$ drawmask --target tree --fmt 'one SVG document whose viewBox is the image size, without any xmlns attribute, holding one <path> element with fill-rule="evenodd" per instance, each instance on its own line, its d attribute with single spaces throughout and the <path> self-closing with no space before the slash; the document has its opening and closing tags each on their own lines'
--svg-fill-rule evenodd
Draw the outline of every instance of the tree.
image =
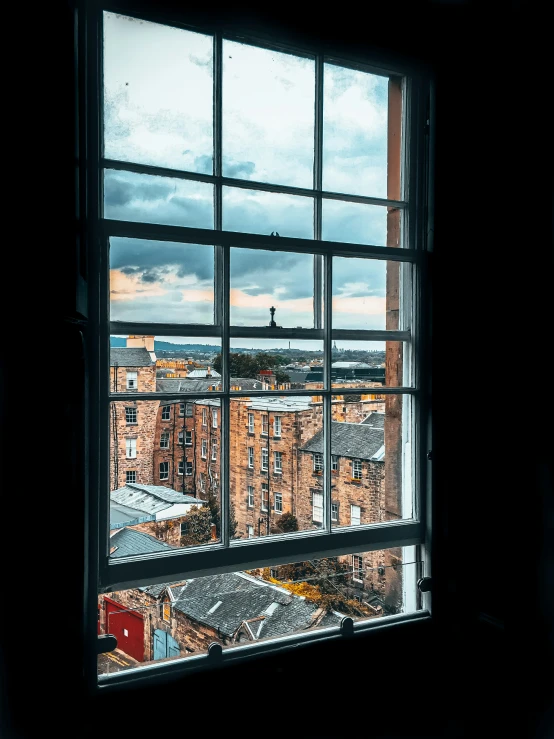
<svg viewBox="0 0 554 739">
<path fill-rule="evenodd" d="M 290 512 L 284 512 L 279 518 L 278 523 L 276 523 L 275 528 L 278 533 L 286 533 L 296 531 L 298 531 L 298 522 L 296 517 Z"/>
<path fill-rule="evenodd" d="M 275 370 L 275 372 L 276 382 L 279 384 L 290 383 L 290 376 L 286 373 L 280 370 Z"/>
<path fill-rule="evenodd" d="M 193 506 L 184 520 L 186 533 L 182 534 L 180 540 L 182 546 L 191 546 L 204 544 L 211 541 L 211 533 L 212 519 L 210 510 L 208 506 Z"/>
<path fill-rule="evenodd" d="M 221 537 L 221 525 L 220 504 L 218 499 L 214 492 L 210 489 L 207 494 L 206 500 L 208 508 L 210 512 L 212 522 L 216 527 L 216 535 L 218 539 Z M 233 500 L 230 503 L 230 538 L 235 538 L 238 523 L 235 517 L 235 510 Z"/>
</svg>

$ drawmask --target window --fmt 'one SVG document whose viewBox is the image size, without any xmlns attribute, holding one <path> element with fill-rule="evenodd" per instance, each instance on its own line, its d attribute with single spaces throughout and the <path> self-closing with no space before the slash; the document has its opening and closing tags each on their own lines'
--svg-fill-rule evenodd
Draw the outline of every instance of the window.
<svg viewBox="0 0 554 739">
<path fill-rule="evenodd" d="M 217 459 L 217 443 L 218 442 L 214 441 L 212 443 L 212 452 L 211 457 L 212 461 L 216 461 Z"/>
<path fill-rule="evenodd" d="M 171 417 L 171 409 L 169 405 L 164 405 L 166 406 L 162 406 L 161 420 L 164 421 L 169 421 Z"/>
<path fill-rule="evenodd" d="M 261 488 L 261 511 L 268 511 L 269 505 L 269 489 L 267 483 L 262 483 Z"/>
<path fill-rule="evenodd" d="M 246 530 L 247 534 L 247 538 L 253 538 L 254 536 L 254 529 L 253 525 L 247 525 Z"/>
<path fill-rule="evenodd" d="M 137 422 L 137 409 L 133 407 L 128 407 L 126 408 L 125 409 L 125 415 L 126 423 L 129 424 L 136 424 Z"/>
<path fill-rule="evenodd" d="M 313 456 L 313 468 L 314 472 L 319 473 L 323 471 L 323 454 L 319 453 L 315 453 Z"/>
<path fill-rule="evenodd" d="M 136 390 L 137 388 L 138 376 L 136 371 L 127 371 L 126 376 L 126 386 L 128 390 Z"/>
<path fill-rule="evenodd" d="M 169 444 L 170 436 L 169 432 L 162 432 L 160 438 L 160 448 L 165 449 L 169 449 Z"/>
<path fill-rule="evenodd" d="M 163 620 L 167 622 L 169 622 L 171 617 L 171 603 L 167 601 L 164 601 L 163 606 Z"/>
<path fill-rule="evenodd" d="M 323 493 L 313 492 L 312 495 L 312 520 L 317 523 L 323 523 Z"/>
<path fill-rule="evenodd" d="M 351 517 L 350 515 L 351 520 L 350 522 L 352 526 L 360 525 L 360 519 L 361 511 L 360 506 L 356 505 L 350 505 L 351 513 Z"/>
<path fill-rule="evenodd" d="M 247 504 L 249 508 L 253 508 L 254 506 L 254 489 L 252 485 L 248 485 L 247 488 Z"/>
<path fill-rule="evenodd" d="M 359 582 L 363 582 L 363 557 L 359 555 L 352 555 L 352 577 L 354 581 Z"/>
<path fill-rule="evenodd" d="M 178 475 L 182 476 L 184 472 L 184 460 L 180 460 L 178 463 Z"/>
<path fill-rule="evenodd" d="M 126 458 L 136 458 L 137 454 L 137 442 L 136 438 L 126 438 Z"/>
<path fill-rule="evenodd" d="M 178 445 L 183 445 L 184 437 L 184 433 L 183 431 L 179 431 L 178 434 Z"/>
<path fill-rule="evenodd" d="M 180 535 L 183 536 L 187 535 L 189 532 L 189 526 L 188 522 L 184 521 L 186 522 L 181 522 L 180 527 Z"/>
<path fill-rule="evenodd" d="M 100 40 L 82 74 L 86 79 L 87 227 L 89 316 L 91 476 L 89 510 L 97 557 L 91 563 L 91 588 L 107 594 L 112 586 L 135 588 L 174 582 L 190 571 L 197 578 L 225 572 L 231 561 L 239 573 L 268 564 L 325 558 L 333 551 L 348 564 L 351 553 L 424 544 L 426 536 L 425 497 L 429 471 L 421 452 L 429 443 L 427 395 L 419 383 L 426 365 L 428 264 L 426 245 L 431 207 L 426 201 L 428 86 L 421 70 L 372 59 L 343 58 L 318 49 L 269 49 L 246 33 L 234 42 L 225 29 L 193 28 L 185 16 L 173 29 L 140 17 L 137 22 L 91 5 L 89 42 Z M 169 455 L 158 452 L 155 419 L 177 404 L 194 425 L 217 428 L 221 479 L 206 478 L 208 439 L 201 440 L 199 454 L 177 464 L 190 495 L 218 488 L 220 499 L 217 542 L 208 536 L 192 551 L 153 551 L 139 557 L 109 556 L 109 495 L 124 479 L 120 456 L 135 457 L 140 446 L 141 482 L 169 481 Z M 220 376 L 208 381 L 202 368 L 185 378 L 160 378 L 154 357 L 172 343 L 181 347 L 199 346 L 197 368 L 216 365 Z M 261 485 L 261 511 L 282 512 L 284 494 L 300 528 L 275 537 L 266 514 L 245 521 L 244 488 Z M 123 346 L 120 334 L 128 333 L 126 350 L 137 371 L 127 373 L 126 393 L 111 391 L 110 351 Z M 383 398 L 369 401 L 373 380 L 366 388 L 347 360 L 336 361 L 336 347 L 380 370 Z M 367 501 L 372 478 L 395 482 L 390 509 Z M 294 375 L 293 389 L 271 391 L 255 377 L 269 368 Z M 370 404 L 386 418 L 387 451 L 379 440 L 380 425 L 363 425 Z M 121 433 L 122 408 L 136 402 L 141 427 Z M 161 35 L 179 38 L 184 62 L 168 59 Z M 355 532 L 338 526 L 338 501 L 350 508 L 350 523 L 365 519 Z M 282 472 L 282 453 L 287 464 L 286 482 L 272 477 L 284 493 L 269 494 L 270 451 L 274 473 Z M 261 415 L 260 468 L 253 464 L 255 414 Z M 249 525 L 263 533 L 247 545 L 236 541 Z M 264 125 L 268 99 L 280 114 Z M 177 439 L 192 447 L 191 429 Z M 338 472 L 339 455 L 346 479 L 321 472 Z M 275 82 L 283 93 L 269 94 Z M 229 388 L 242 386 L 243 398 Z M 246 445 L 248 473 L 241 452 Z M 340 515 L 346 524 L 348 507 Z"/>
<path fill-rule="evenodd" d="M 132 470 L 134 471 L 126 471 L 126 483 L 136 483 L 136 471 Z"/>
</svg>

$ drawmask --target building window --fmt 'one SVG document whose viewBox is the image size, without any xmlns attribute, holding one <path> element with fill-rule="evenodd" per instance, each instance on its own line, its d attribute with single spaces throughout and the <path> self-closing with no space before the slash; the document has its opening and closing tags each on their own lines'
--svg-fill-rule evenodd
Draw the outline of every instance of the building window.
<svg viewBox="0 0 554 739">
<path fill-rule="evenodd" d="M 185 446 L 192 446 L 192 430 L 185 430 Z"/>
<path fill-rule="evenodd" d="M 281 417 L 275 415 L 273 425 L 273 429 L 274 437 L 281 437 Z"/>
<path fill-rule="evenodd" d="M 191 476 L 193 473 L 193 465 L 192 461 L 185 461 L 185 472 L 186 476 Z"/>
<path fill-rule="evenodd" d="M 171 417 L 171 409 L 169 405 L 164 405 L 166 406 L 162 406 L 161 420 L 164 421 L 169 421 Z"/>
<path fill-rule="evenodd" d="M 356 526 L 360 525 L 360 521 L 361 511 L 360 506 L 356 505 L 350 505 L 351 513 L 351 520 L 350 522 L 352 526 Z"/>
<path fill-rule="evenodd" d="M 359 555 L 352 555 L 352 577 L 354 581 L 359 582 L 363 582 L 363 557 Z"/>
<path fill-rule="evenodd" d="M 249 485 L 247 487 L 247 504 L 249 508 L 253 508 L 254 506 L 254 490 L 253 486 Z"/>
<path fill-rule="evenodd" d="M 339 460 L 338 456 L 334 455 L 332 455 L 331 460 L 331 468 L 332 472 L 338 472 L 339 468 Z"/>
<path fill-rule="evenodd" d="M 169 477 L 169 462 L 161 462 L 159 465 L 159 476 L 160 480 L 167 480 Z"/>
<path fill-rule="evenodd" d="M 207 439 L 202 439 L 201 442 L 201 457 L 204 459 L 208 458 L 207 457 L 207 446 L 208 444 Z"/>
<path fill-rule="evenodd" d="M 180 460 L 178 463 L 178 475 L 182 476 L 184 471 L 184 460 Z"/>
<path fill-rule="evenodd" d="M 205 488 L 205 475 L 204 473 L 200 473 L 199 476 L 199 487 L 200 491 L 204 492 Z"/>
<path fill-rule="evenodd" d="M 202 408 L 202 424 L 205 428 L 207 425 L 207 410 L 204 406 L 204 408 Z"/>
<path fill-rule="evenodd" d="M 129 390 L 136 390 L 138 385 L 138 376 L 136 371 L 128 371 L 126 374 L 126 388 Z"/>
<path fill-rule="evenodd" d="M 252 413 L 248 413 L 248 432 L 253 434 L 254 432 L 254 414 Z"/>
<path fill-rule="evenodd" d="M 193 411 L 192 404 L 188 403 L 186 403 L 185 406 L 185 415 L 188 417 L 192 417 L 193 413 Z"/>
<path fill-rule="evenodd" d="M 262 435 L 267 436 L 268 434 L 268 423 L 269 423 L 267 414 L 263 414 L 261 415 L 262 425 L 262 432 L 261 430 Z"/>
<path fill-rule="evenodd" d="M 323 493 L 313 492 L 312 495 L 312 520 L 317 523 L 323 523 Z"/>
<path fill-rule="evenodd" d="M 129 424 L 136 424 L 137 422 L 137 409 L 133 407 L 126 407 L 125 409 L 125 413 L 126 423 Z"/>
<path fill-rule="evenodd" d="M 218 442 L 214 441 L 212 443 L 212 450 L 211 459 L 212 461 L 216 461 L 217 459 L 217 443 Z"/>
<path fill-rule="evenodd" d="M 170 602 L 166 601 L 164 601 L 163 606 L 163 620 L 166 622 L 170 622 L 171 614 L 171 606 Z"/>
<path fill-rule="evenodd" d="M 218 411 L 215 407 L 212 411 L 212 427 L 217 429 L 218 425 Z"/>
<path fill-rule="evenodd" d="M 169 449 L 169 444 L 170 436 L 169 432 L 163 432 L 161 433 L 160 442 L 160 448 L 165 449 Z"/>
<path fill-rule="evenodd" d="M 268 469 L 268 453 L 269 455 L 268 449 L 264 447 L 261 451 L 261 470 L 263 471 L 267 471 Z"/>
<path fill-rule="evenodd" d="M 277 474 L 282 474 L 282 452 L 278 451 L 274 451 L 274 473 Z"/>
<path fill-rule="evenodd" d="M 362 462 L 359 460 L 354 460 L 353 463 L 352 471 L 352 475 L 353 479 L 358 480 L 362 479 Z"/>
<path fill-rule="evenodd" d="M 269 489 L 267 483 L 262 483 L 261 488 L 261 511 L 268 511 L 269 505 Z"/>
<path fill-rule="evenodd" d="M 188 522 L 181 522 L 180 527 L 180 536 L 184 536 L 188 534 L 189 530 L 189 526 Z"/>
<path fill-rule="evenodd" d="M 132 470 L 133 471 L 126 471 L 126 483 L 136 483 L 136 471 Z"/>
<path fill-rule="evenodd" d="M 275 493 L 274 496 L 274 512 L 277 513 L 281 514 L 283 509 L 282 506 L 282 494 L 280 493 Z"/>
<path fill-rule="evenodd" d="M 126 438 L 126 458 L 136 458 L 137 454 L 137 442 L 136 438 Z"/>
<path fill-rule="evenodd" d="M 182 417 L 185 415 L 185 403 L 180 403 L 179 406 L 179 416 Z"/>
<path fill-rule="evenodd" d="M 247 538 L 253 538 L 254 536 L 254 526 L 252 525 L 247 525 L 246 530 L 247 534 Z"/>
<path fill-rule="evenodd" d="M 338 510 L 339 508 L 338 503 L 332 503 L 331 506 L 331 520 L 335 522 L 338 522 L 339 518 L 338 514 Z"/>
<path fill-rule="evenodd" d="M 253 469 L 254 465 L 254 448 L 252 447 L 248 447 L 248 467 Z"/>
<path fill-rule="evenodd" d="M 318 473 L 323 471 L 323 454 L 319 453 L 314 453 L 313 458 L 313 470 Z"/>
<path fill-rule="evenodd" d="M 178 445 L 183 445 L 184 436 L 184 432 L 183 431 L 179 431 L 178 434 Z"/>
</svg>

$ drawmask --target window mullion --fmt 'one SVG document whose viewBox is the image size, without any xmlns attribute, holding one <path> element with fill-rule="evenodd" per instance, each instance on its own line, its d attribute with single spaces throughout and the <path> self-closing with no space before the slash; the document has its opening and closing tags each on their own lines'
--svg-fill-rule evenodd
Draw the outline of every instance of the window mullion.
<svg viewBox="0 0 554 739">
<path fill-rule="evenodd" d="M 323 56 L 317 55 L 315 62 L 315 104 L 314 147 L 314 187 L 316 194 L 314 200 L 314 240 L 320 241 L 322 232 L 322 199 L 321 195 L 322 185 L 322 161 L 323 107 Z M 314 328 L 318 329 L 322 328 L 322 255 L 314 255 Z"/>
<path fill-rule="evenodd" d="M 331 299 L 332 289 L 332 259 L 331 255 L 325 255 L 323 260 L 324 264 L 324 307 L 325 313 L 324 320 L 325 324 L 324 343 L 324 371 L 323 380 L 324 392 L 323 399 L 324 479 L 324 528 L 331 533 L 331 431 L 332 409 L 331 387 L 332 383 L 331 376 L 331 369 L 332 359 L 331 355 L 332 343 L 332 303 Z"/>
</svg>

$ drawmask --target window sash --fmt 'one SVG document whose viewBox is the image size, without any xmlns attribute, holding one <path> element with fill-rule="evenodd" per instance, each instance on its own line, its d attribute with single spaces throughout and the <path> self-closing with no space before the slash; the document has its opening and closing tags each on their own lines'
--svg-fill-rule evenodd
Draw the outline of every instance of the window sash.
<svg viewBox="0 0 554 739">
<path fill-rule="evenodd" d="M 274 472 L 277 473 L 282 473 L 282 453 L 279 451 L 275 451 L 274 454 Z"/>
<path fill-rule="evenodd" d="M 250 433 L 254 433 L 254 414 L 249 412 L 248 417 L 248 432 Z"/>
</svg>

